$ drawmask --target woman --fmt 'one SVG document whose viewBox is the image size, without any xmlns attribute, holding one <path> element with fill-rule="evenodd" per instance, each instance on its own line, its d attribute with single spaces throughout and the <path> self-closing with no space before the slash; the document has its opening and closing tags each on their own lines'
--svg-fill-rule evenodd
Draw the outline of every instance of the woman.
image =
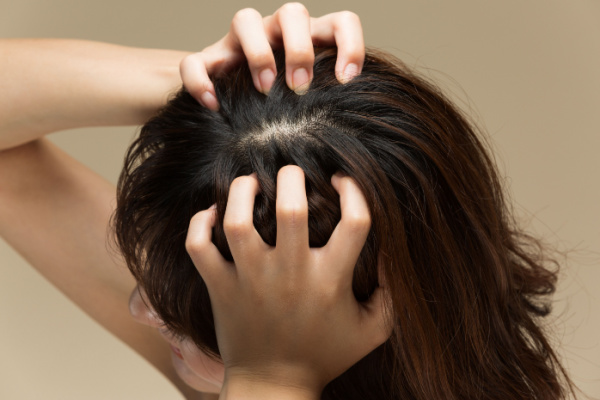
<svg viewBox="0 0 600 400">
<path fill-rule="evenodd" d="M 282 239 L 279 200 L 308 199 L 296 208 L 295 226 L 308 225 L 308 231 L 295 237 L 297 247 L 280 251 L 300 270 L 307 254 L 297 242 L 308 241 L 311 247 L 336 246 L 337 222 L 343 227 L 345 196 L 338 196 L 340 173 L 349 176 L 362 194 L 373 224 L 357 263 L 352 285 L 357 301 L 384 301 L 389 305 L 385 325 L 392 326 L 391 338 L 326 386 L 321 394 L 323 399 L 400 399 L 404 398 L 557 399 L 568 395 L 569 381 L 540 326 L 540 318 L 550 313 L 546 297 L 553 292 L 556 276 L 533 239 L 518 230 L 506 209 L 496 172 L 474 130 L 437 89 L 410 72 L 396 59 L 368 52 L 361 74 L 343 85 L 335 78 L 336 51 L 329 49 L 316 52 L 313 81 L 303 96 L 296 96 L 285 84 L 285 71 L 281 71 L 267 97 L 254 90 L 251 71 L 242 67 L 215 81 L 219 113 L 198 106 L 192 96 L 184 90 L 143 127 L 140 137 L 130 148 L 119 184 L 116 229 L 119 246 L 147 301 L 174 343 L 196 351 L 182 359 L 196 359 L 200 351 L 233 366 L 239 364 L 231 349 L 240 349 L 253 318 L 250 311 L 264 306 L 285 280 L 273 285 L 278 250 L 290 245 Z M 284 312 L 279 319 L 272 319 L 274 328 L 291 337 L 288 349 L 300 329 L 286 329 Z M 293 286 L 305 276 L 294 269 L 289 275 Z M 348 248 L 360 249 L 363 243 L 350 236 Z M 249 292 L 239 287 L 245 282 L 257 285 Z M 299 289 L 300 299 L 318 297 Z M 238 293 L 246 300 L 235 303 L 230 293 Z M 279 71 L 283 66 L 283 54 L 277 53 Z M 236 317 L 225 321 L 223 308 Z M 335 269 L 334 259 L 321 268 Z M 354 259 L 354 252 L 336 252 Z M 295 304 L 285 309 L 296 316 Z M 284 224 L 283 235 L 291 230 Z"/>
<path fill-rule="evenodd" d="M 165 103 L 170 93 L 184 83 L 201 102 L 210 87 L 208 73 L 215 74 L 247 59 L 257 78 L 257 88 L 266 93 L 276 72 L 270 45 L 292 49 L 286 58 L 288 71 L 300 71 L 290 75 L 289 86 L 301 94 L 312 78 L 313 40 L 332 45 L 338 44 L 340 49 L 339 78 L 345 82 L 358 72 L 364 56 L 360 23 L 354 14 L 338 13 L 310 19 L 305 9 L 296 3 L 282 6 L 274 15 L 262 19 L 254 10 L 242 10 L 234 19 L 231 32 L 219 42 L 196 55 L 176 51 L 135 49 L 99 43 L 64 40 L 4 40 L 1 44 L 3 93 L 0 108 L 0 147 L 1 201 L 0 234 L 36 268 L 92 317 L 143 356 L 173 382 L 187 398 L 211 398 L 215 396 L 196 391 L 186 383 L 171 359 L 177 359 L 168 343 L 157 329 L 138 324 L 129 315 L 128 299 L 133 291 L 132 312 L 137 315 L 135 281 L 125 270 L 123 261 L 106 245 L 106 234 L 114 204 L 114 187 L 46 141 L 43 136 L 53 131 L 82 126 L 141 124 Z M 360 195 L 350 193 L 347 182 L 338 190 L 351 200 Z M 210 382 L 198 389 L 218 393 L 222 382 L 209 386 Z M 371 347 L 345 361 L 353 363 L 369 351 Z M 282 389 L 267 387 L 268 393 L 280 397 Z M 355 322 L 368 322 L 367 313 Z M 216 104 L 207 100 L 205 106 L 215 108 Z M 265 74 L 265 69 L 273 68 L 273 75 Z M 372 341 L 363 341 L 366 346 L 376 346 Z M 265 398 L 262 391 L 257 396 Z"/>
<path fill-rule="evenodd" d="M 371 71 L 343 86 L 332 83 L 335 53 L 319 53 L 320 73 L 302 98 L 289 97 L 280 81 L 275 87 L 260 82 L 264 65 L 256 67 L 249 56 L 252 81 L 261 92 L 270 91 L 266 102 L 248 89 L 249 73 L 242 71 L 240 82 L 222 81 L 219 94 L 222 116 L 251 117 L 242 115 L 247 106 L 283 109 L 293 124 L 289 138 L 320 156 L 324 143 L 305 133 L 320 128 L 326 140 L 340 139 L 328 131 L 336 127 L 354 145 L 346 158 L 339 142 L 332 142 L 313 168 L 302 167 L 307 176 L 308 205 L 298 206 L 310 214 L 323 211 L 323 217 L 309 221 L 312 246 L 323 246 L 328 240 L 341 212 L 335 204 L 336 190 L 340 192 L 343 218 L 346 187 L 353 188 L 355 207 L 370 210 L 374 227 L 360 258 L 354 282 L 356 299 L 366 301 L 383 286 L 391 302 L 392 338 L 327 388 L 322 396 L 330 398 L 563 398 L 560 380 L 562 371 L 534 319 L 547 312 L 537 298 L 552 289 L 554 276 L 524 248 L 506 215 L 493 168 L 469 126 L 435 90 L 394 63 L 371 56 Z M 197 108 L 184 92 L 158 117 L 147 125 L 144 135 L 130 153 L 121 188 L 117 227 L 121 244 L 130 266 L 146 290 L 133 295 L 133 310 L 138 306 L 145 322 L 165 324 L 177 333 L 187 333 L 198 346 L 189 346 L 192 351 L 221 351 L 229 369 L 238 363 L 240 326 L 247 314 L 238 312 L 221 296 L 223 287 L 236 287 L 230 275 L 218 280 L 228 265 L 210 245 L 210 225 L 216 224 L 215 243 L 226 258 L 230 249 L 237 269 L 245 267 L 239 244 L 250 243 L 245 250 L 259 253 L 251 259 L 258 264 L 269 256 L 248 224 L 252 198 L 259 193 L 253 222 L 266 242 L 274 245 L 274 198 L 293 190 L 293 199 L 303 199 L 302 172 L 290 166 L 279 172 L 292 182 L 283 190 L 272 185 L 279 166 L 274 162 L 255 163 L 256 154 L 269 154 L 273 136 L 290 128 L 290 121 L 273 120 L 253 135 L 242 144 L 254 146 L 254 155 L 236 165 L 221 164 L 222 175 L 207 183 L 198 180 L 196 190 L 204 184 L 216 184 L 216 194 L 180 203 L 168 202 L 166 207 L 145 208 L 133 203 L 138 198 L 151 204 L 152 194 L 173 195 L 173 185 L 191 179 L 168 151 L 200 140 L 190 135 L 168 133 L 164 128 L 183 129 L 171 123 L 183 115 L 182 128 L 190 127 L 189 122 L 219 127 L 223 120 Z M 217 333 L 189 329 L 195 322 L 180 305 L 186 296 L 167 302 L 163 297 L 181 293 L 156 284 L 166 271 L 156 262 L 158 253 L 172 264 L 178 257 L 150 246 L 159 233 L 177 233 L 179 255 L 185 238 L 180 218 L 173 218 L 173 204 L 185 212 L 204 209 L 216 200 L 218 211 L 203 211 L 193 220 L 188 235 L 188 250 L 195 265 L 187 258 L 184 274 L 197 267 L 210 289 Z M 188 90 L 213 111 L 220 105 L 205 93 L 215 94 L 202 72 L 198 91 L 192 84 Z M 182 180 L 156 179 L 171 166 L 161 163 L 146 182 L 143 169 L 157 158 L 176 162 L 173 170 Z M 287 64 L 285 77 L 291 88 L 303 93 L 310 74 L 292 72 L 299 69 Z M 352 176 L 367 199 L 363 204 L 350 178 L 333 177 L 333 189 L 326 180 L 344 165 L 343 172 Z M 166 191 L 151 188 L 140 194 L 141 183 L 171 184 Z M 39 158 L 39 148 L 12 152 L 22 157 Z M 167 218 L 138 218 L 145 211 L 168 214 Z M 310 396 L 323 383 L 307 377 Z M 187 287 L 190 296 L 203 296 L 199 287 Z M 181 264 L 167 282 L 176 286 Z M 239 210 L 242 224 L 236 224 L 230 210 Z M 250 358 L 241 356 L 242 371 L 247 371 Z M 205 365 L 207 379 L 221 377 L 210 374 L 214 365 Z M 357 141 L 370 152 L 356 155 Z M 348 249 L 361 248 L 361 239 L 354 239 Z M 199 59 L 211 67 L 210 51 Z M 333 97 L 341 108 L 326 109 Z M 311 113 L 293 113 L 298 104 Z M 326 162 L 337 148 L 337 157 L 333 163 Z M 230 148 L 236 156 L 247 147 Z M 166 229 L 151 232 L 151 223 Z M 250 169 L 244 163 L 262 167 L 263 171 Z M 143 234 L 137 240 L 127 228 Z M 256 172 L 257 177 L 232 178 Z M 233 313 L 236 317 L 227 322 L 223 316 Z M 194 280 L 182 279 L 200 286 L 196 273 Z M 305 383 L 292 382 L 286 387 L 298 387 Z M 379 373 L 363 374 L 359 372 L 374 369 Z M 193 306 L 208 304 L 206 298 Z M 302 160 L 304 150 L 293 161 Z M 173 226 L 164 226 L 165 221 L 173 221 Z M 236 234 L 236 226 L 246 228 Z M 142 342 L 130 340 L 134 347 Z"/>
</svg>

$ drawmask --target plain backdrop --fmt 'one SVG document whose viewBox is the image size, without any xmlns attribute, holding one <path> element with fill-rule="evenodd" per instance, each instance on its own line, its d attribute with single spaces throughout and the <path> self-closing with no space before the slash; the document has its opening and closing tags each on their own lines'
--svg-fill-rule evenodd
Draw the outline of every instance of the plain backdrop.
<svg viewBox="0 0 600 400">
<path fill-rule="evenodd" d="M 313 16 L 348 8 L 361 16 L 367 45 L 390 51 L 443 87 L 481 126 L 493 142 L 495 155 L 516 211 L 524 225 L 566 254 L 554 312 L 550 320 L 556 343 L 576 383 L 591 397 L 600 397 L 600 156 L 600 2 L 596 0 L 580 1 L 535 1 L 507 0 L 495 2 L 457 1 L 317 1 L 304 2 Z M 0 240 L 0 399 L 43 399 L 47 400 L 96 399 L 180 399 L 179 393 L 143 360 L 82 313 Z M 133 46 L 199 50 L 223 37 L 236 10 L 252 6 L 265 15 L 271 13 L 283 3 L 272 1 L 103 0 L 2 0 L 0 4 L 0 35 L 7 37 L 68 37 L 112 42 Z M 137 131 L 135 127 L 112 129 L 85 129 L 53 134 L 52 140 L 112 182 L 116 182 L 125 149 Z"/>
</svg>

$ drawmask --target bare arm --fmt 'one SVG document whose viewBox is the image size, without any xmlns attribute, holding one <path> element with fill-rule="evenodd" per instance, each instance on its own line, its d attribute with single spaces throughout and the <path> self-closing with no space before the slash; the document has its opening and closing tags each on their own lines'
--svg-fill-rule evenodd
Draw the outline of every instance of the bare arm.
<svg viewBox="0 0 600 400">
<path fill-rule="evenodd" d="M 4 91 L 0 104 L 0 150 L 0 183 L 0 235 L 41 273 L 89 315 L 139 353 L 171 380 L 187 398 L 203 398 L 201 394 L 187 387 L 174 372 L 170 359 L 170 350 L 156 331 L 133 321 L 128 312 L 128 300 L 135 283 L 115 249 L 110 249 L 109 220 L 115 205 L 115 187 L 41 137 L 53 131 L 81 126 L 140 124 L 166 101 L 169 93 L 181 84 L 178 67 L 186 53 L 172 51 L 137 49 L 100 43 L 68 40 L 0 40 L 0 52 L 4 61 L 0 66 L 0 78 Z"/>
<path fill-rule="evenodd" d="M 114 205 L 114 187 L 109 183 L 44 139 L 0 152 L 0 235 L 34 267 L 84 311 L 112 333 L 145 358 L 170 380 L 189 398 L 201 395 L 186 386 L 174 372 L 170 359 L 170 350 L 156 331 L 133 321 L 128 310 L 128 300 L 135 283 L 126 267 L 115 252 L 109 248 L 109 237 L 108 224 Z"/>
<path fill-rule="evenodd" d="M 14 147 L 55 131 L 84 126 L 109 126 L 141 124 L 166 101 L 169 94 L 180 86 L 179 61 L 189 53 L 177 51 L 133 48 L 97 42 L 63 39 L 1 39 L 0 44 L 0 78 L 3 94 L 0 98 L 0 149 Z"/>
</svg>

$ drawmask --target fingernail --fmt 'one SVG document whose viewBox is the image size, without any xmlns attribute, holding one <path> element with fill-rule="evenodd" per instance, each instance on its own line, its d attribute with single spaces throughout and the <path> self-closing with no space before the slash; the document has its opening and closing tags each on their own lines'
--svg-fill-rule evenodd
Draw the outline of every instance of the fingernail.
<svg viewBox="0 0 600 400">
<path fill-rule="evenodd" d="M 358 75 L 358 65 L 353 63 L 349 63 L 344 70 L 344 72 L 342 78 L 342 83 L 347 83 L 351 80 L 357 75 Z"/>
<path fill-rule="evenodd" d="M 211 210 L 215 210 L 217 208 L 217 204 L 215 203 L 213 204 L 207 209 Z"/>
<path fill-rule="evenodd" d="M 305 94 L 308 90 L 309 78 L 307 70 L 304 68 L 298 68 L 293 72 L 292 79 L 293 90 L 299 95 Z"/>
<path fill-rule="evenodd" d="M 263 94 L 268 95 L 269 92 L 273 84 L 275 79 L 275 75 L 273 71 L 268 68 L 263 70 L 259 73 L 259 79 L 262 91 Z"/>
<path fill-rule="evenodd" d="M 208 108 L 214 110 L 218 110 L 219 106 L 217 99 L 214 94 L 209 91 L 206 91 L 200 95 L 200 99 L 204 106 Z"/>
</svg>

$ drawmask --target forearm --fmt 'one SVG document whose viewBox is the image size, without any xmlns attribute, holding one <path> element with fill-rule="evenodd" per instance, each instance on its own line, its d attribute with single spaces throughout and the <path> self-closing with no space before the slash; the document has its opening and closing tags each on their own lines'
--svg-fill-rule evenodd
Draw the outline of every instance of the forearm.
<svg viewBox="0 0 600 400">
<path fill-rule="evenodd" d="M 179 75 L 179 62 L 188 53 L 179 51 L 133 48 L 97 42 L 63 39 L 2 39 L 0 43 L 0 81 L 2 85 L 2 95 L 0 99 L 0 149 L 14 147 L 55 131 L 85 126 L 108 126 L 141 124 L 167 101 L 168 96 L 182 84 Z"/>
<path fill-rule="evenodd" d="M 190 400 L 215 400 L 211 396 L 196 392 L 186 385 L 176 373 L 171 362 L 171 350 L 156 330 L 138 323 L 131 318 L 128 307 L 128 299 L 136 283 L 113 246 L 109 230 L 109 221 L 113 211 L 115 187 L 46 140 L 42 139 L 11 149 L 0 151 L 0 240 L 4 240 L 23 256 L 27 261 L 93 319 L 137 352 L 160 371 Z"/>
</svg>

